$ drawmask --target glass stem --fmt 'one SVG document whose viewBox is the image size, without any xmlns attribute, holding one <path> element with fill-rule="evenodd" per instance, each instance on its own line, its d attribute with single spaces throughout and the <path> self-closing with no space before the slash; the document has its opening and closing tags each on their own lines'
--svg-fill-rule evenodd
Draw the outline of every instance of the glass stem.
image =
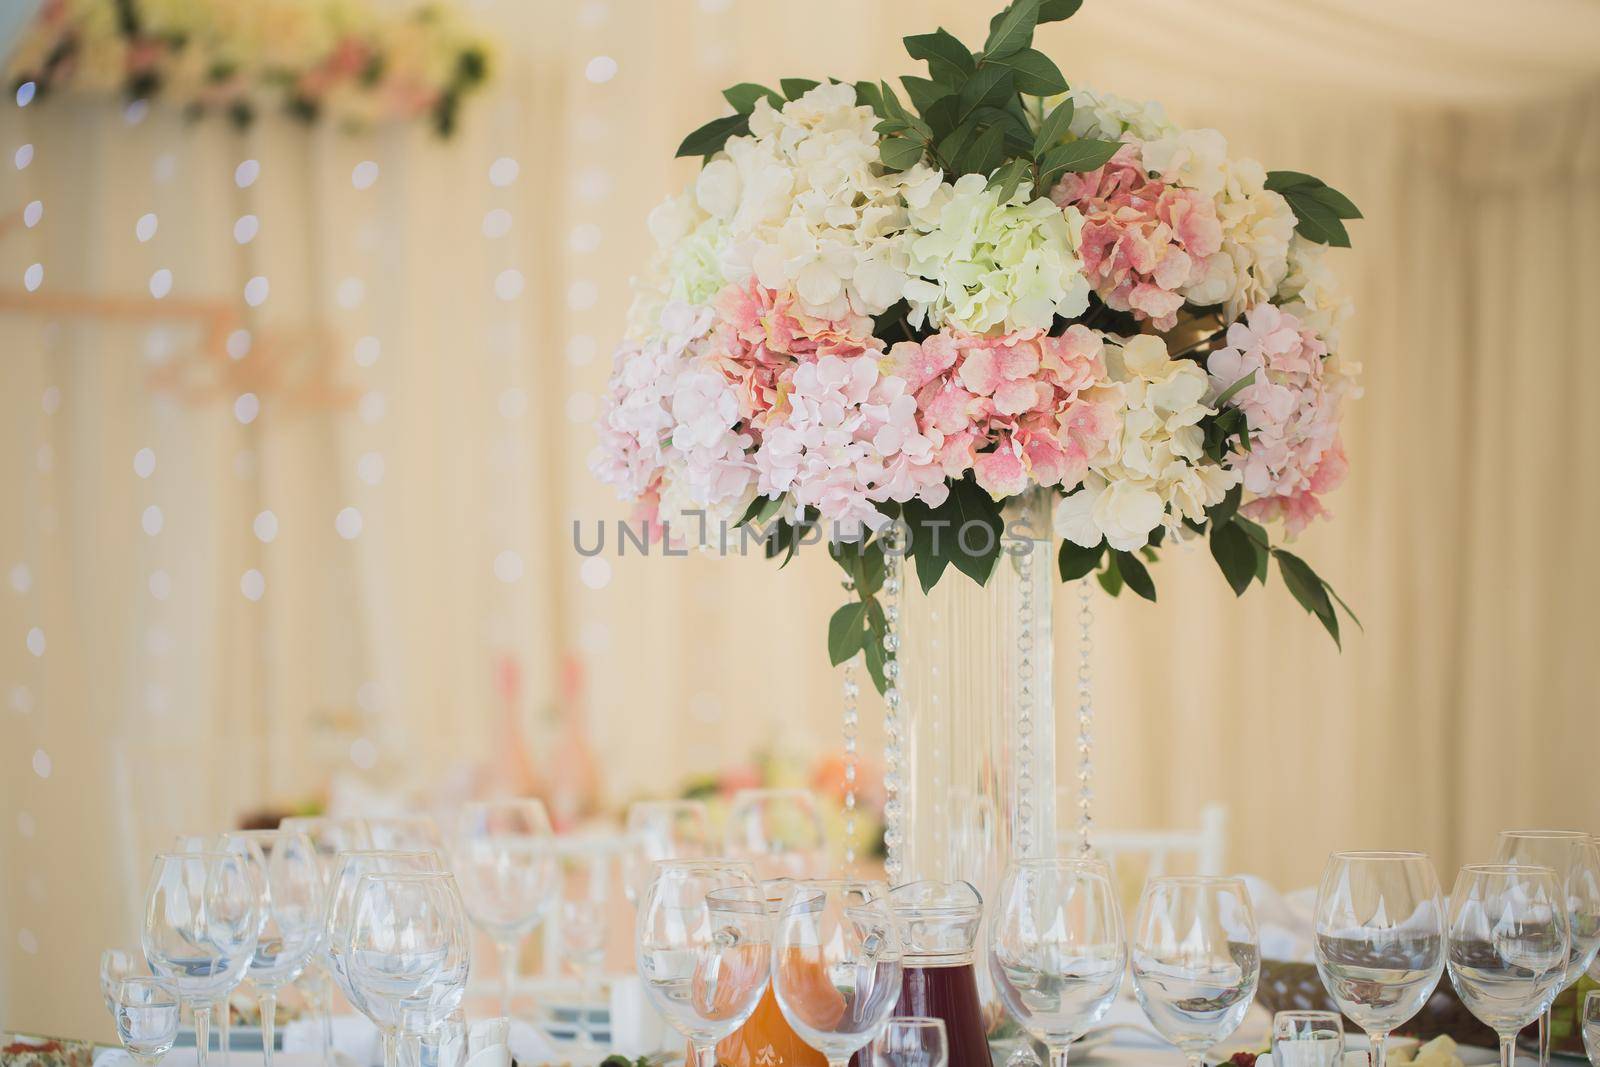
<svg viewBox="0 0 1600 1067">
<path fill-rule="evenodd" d="M 1540 1067 L 1549 1067 L 1551 1055 L 1552 1019 L 1552 1007 L 1548 1004 L 1540 1014 L 1538 1022 L 1538 1053 Z"/>
<path fill-rule="evenodd" d="M 509 1019 L 512 1014 L 511 1010 L 514 984 L 517 970 L 517 942 L 496 942 L 497 951 L 502 974 L 503 989 L 501 1011 L 501 1015 Z"/>
<path fill-rule="evenodd" d="M 1186 1059 L 1187 1067 L 1204 1067 L 1204 1053 L 1191 1053 L 1186 1055 Z"/>
<path fill-rule="evenodd" d="M 195 1002 L 192 1007 L 197 1067 L 207 1067 L 209 1050 L 211 1005 L 207 1002 Z"/>
<path fill-rule="evenodd" d="M 273 1057 L 275 1012 L 277 999 L 274 989 L 262 989 L 259 994 L 260 1026 L 264 1067 L 272 1067 Z"/>
<path fill-rule="evenodd" d="M 1386 1047 L 1388 1032 L 1368 1034 L 1371 1045 L 1371 1067 L 1385 1067 L 1386 1061 Z"/>
<path fill-rule="evenodd" d="M 702 1045 L 697 1045 L 693 1047 L 695 1067 L 716 1067 L 717 1063 L 715 1043 Z M 829 1060 L 829 1067 L 847 1067 L 848 1059 L 836 1062 Z"/>
<path fill-rule="evenodd" d="M 1056 1047 L 1052 1047 L 1048 1048 L 1049 1067 L 1067 1067 L 1070 1046 L 1066 1045 Z"/>
<path fill-rule="evenodd" d="M 382 1033 L 384 1067 L 399 1067 L 399 1034 L 393 1029 L 385 1028 Z"/>
<path fill-rule="evenodd" d="M 219 1000 L 217 1008 L 218 1012 L 219 1046 L 223 1067 L 231 1067 L 231 1015 L 230 998 L 227 994 Z"/>
<path fill-rule="evenodd" d="M 333 982 L 324 974 L 321 978 L 319 1002 L 321 1017 L 321 1029 L 322 1057 L 325 1064 L 330 1065 L 334 1063 L 333 1018 Z"/>
<path fill-rule="evenodd" d="M 1515 1049 L 1515 1034 L 1500 1034 L 1500 1057 L 1501 1067 L 1515 1067 L 1516 1054 Z"/>
</svg>

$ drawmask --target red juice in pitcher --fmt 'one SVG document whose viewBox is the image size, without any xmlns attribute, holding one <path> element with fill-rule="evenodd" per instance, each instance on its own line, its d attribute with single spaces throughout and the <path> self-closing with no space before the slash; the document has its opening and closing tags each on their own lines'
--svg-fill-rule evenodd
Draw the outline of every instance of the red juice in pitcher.
<svg viewBox="0 0 1600 1067">
<path fill-rule="evenodd" d="M 890 904 L 901 924 L 904 940 L 902 990 L 895 1014 L 935 1017 L 945 1022 L 949 1052 L 949 1067 L 990 1067 L 991 1061 L 973 960 L 982 912 L 982 899 L 975 887 L 966 882 L 919 881 L 896 887 L 890 894 Z"/>
</svg>

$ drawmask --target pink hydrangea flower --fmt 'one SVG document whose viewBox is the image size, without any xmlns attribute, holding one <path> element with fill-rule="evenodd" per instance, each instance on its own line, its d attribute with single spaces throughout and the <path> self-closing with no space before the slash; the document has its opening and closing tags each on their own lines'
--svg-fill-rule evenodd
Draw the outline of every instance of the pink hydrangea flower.
<svg viewBox="0 0 1600 1067">
<path fill-rule="evenodd" d="M 997 338 L 942 332 L 919 343 L 903 342 L 890 349 L 886 365 L 916 392 L 920 428 L 936 447 L 939 463 L 948 477 L 960 477 L 970 468 L 979 484 L 997 499 L 1021 493 L 1033 485 L 1076 484 L 1115 432 L 1115 414 L 1107 405 L 1081 396 L 1104 377 L 1101 335 L 1079 324 L 1057 338 L 1028 330 Z"/>
<path fill-rule="evenodd" d="M 1318 498 L 1343 482 L 1349 467 L 1337 434 L 1342 402 L 1352 389 L 1349 380 L 1330 370 L 1326 344 L 1292 314 L 1268 303 L 1253 307 L 1227 330 L 1226 345 L 1207 359 L 1213 398 L 1253 373 L 1254 379 L 1236 393 L 1229 402 L 1245 413 L 1250 432 L 1250 449 L 1237 448 L 1227 459 L 1228 466 L 1240 472 L 1245 490 L 1258 499 L 1245 506 L 1246 515 L 1259 518 L 1283 518 L 1288 532 L 1294 535 L 1325 512 Z"/>
<path fill-rule="evenodd" d="M 1173 328 L 1184 299 L 1180 290 L 1206 276 L 1207 262 L 1221 249 L 1222 231 L 1213 199 L 1195 190 L 1182 188 L 1151 178 L 1144 167 L 1137 144 L 1128 143 L 1108 163 L 1094 172 L 1065 174 L 1049 195 L 1059 207 L 1075 207 L 1084 217 L 1080 252 L 1092 286 L 1107 305 L 1153 323 L 1159 331 Z"/>
</svg>

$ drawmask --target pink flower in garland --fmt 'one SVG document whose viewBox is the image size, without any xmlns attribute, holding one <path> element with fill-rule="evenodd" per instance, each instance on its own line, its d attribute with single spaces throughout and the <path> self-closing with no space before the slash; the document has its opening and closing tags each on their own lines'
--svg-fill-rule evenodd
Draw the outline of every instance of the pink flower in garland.
<svg viewBox="0 0 1600 1067">
<path fill-rule="evenodd" d="M 1050 193 L 1053 201 L 1061 207 L 1075 206 L 1084 216 L 1080 251 L 1091 283 L 1106 305 L 1152 322 L 1159 330 L 1172 329 L 1185 299 L 1179 290 L 1205 277 L 1207 260 L 1221 250 L 1222 232 L 1213 199 L 1195 190 L 1182 188 L 1148 177 L 1137 144 L 1126 144 L 1106 165 L 1090 173 L 1067 173 Z"/>
<path fill-rule="evenodd" d="M 979 484 L 998 499 L 1025 491 L 1031 485 L 1076 484 L 1088 470 L 1089 463 L 1116 431 L 1112 407 L 1082 395 L 1104 377 L 1101 336 L 1083 325 L 1074 325 L 1058 338 L 1025 331 L 1001 337 L 984 337 L 942 332 L 919 343 L 903 342 L 890 349 L 889 367 L 915 391 L 922 430 L 937 446 L 939 463 L 948 476 L 958 478 L 971 468 Z"/>
<path fill-rule="evenodd" d="M 1245 413 L 1251 438 L 1249 450 L 1236 449 L 1228 458 L 1228 465 L 1242 474 L 1244 490 L 1258 498 L 1245 506 L 1245 514 L 1262 519 L 1283 518 L 1289 534 L 1299 533 L 1310 521 L 1326 514 L 1318 498 L 1341 484 L 1349 468 L 1338 434 L 1341 404 L 1355 387 L 1329 359 L 1326 344 L 1292 314 L 1271 304 L 1260 304 L 1230 326 L 1226 336 L 1227 346 L 1211 354 L 1207 362 L 1213 398 L 1252 374 L 1252 380 L 1235 393 L 1229 402 Z"/>
</svg>

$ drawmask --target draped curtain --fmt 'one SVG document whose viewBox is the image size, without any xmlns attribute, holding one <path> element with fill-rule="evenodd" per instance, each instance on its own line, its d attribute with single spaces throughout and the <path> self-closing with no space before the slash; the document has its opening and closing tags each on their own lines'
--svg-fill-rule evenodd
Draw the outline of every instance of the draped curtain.
<svg viewBox="0 0 1600 1067">
<path fill-rule="evenodd" d="M 825 619 L 844 594 L 820 552 L 780 572 L 760 559 L 580 558 L 570 526 L 625 515 L 585 471 L 593 416 L 633 274 L 649 255 L 644 213 L 694 172 L 670 155 L 682 133 L 718 112 L 723 85 L 792 75 L 910 73 L 897 38 L 939 23 L 976 42 L 988 13 L 969 3 L 623 0 L 463 5 L 495 38 L 496 79 L 448 143 L 399 127 L 357 137 L 268 117 L 246 133 L 154 109 L 135 123 L 112 101 L 66 100 L 0 109 L 0 157 L 32 144 L 27 167 L 0 166 L 0 788 L 0 1022 L 59 1032 L 104 1032 L 91 980 L 100 947 L 135 940 L 145 862 L 174 832 L 218 829 L 245 811 L 303 803 L 331 780 L 438 800 L 504 774 L 515 743 L 544 774 L 559 770 L 577 729 L 587 735 L 607 803 L 664 792 L 765 749 L 807 761 L 838 747 L 838 678 L 824 654 Z M 1230 806 L 1229 864 L 1292 887 L 1313 881 L 1330 846 L 1428 848 L 1444 872 L 1489 850 L 1494 830 L 1513 823 L 1600 826 L 1588 670 L 1600 568 L 1587 544 L 1600 518 L 1589 454 L 1598 371 L 1587 321 L 1600 270 L 1600 7 L 1581 0 L 1540 0 L 1507 24 L 1498 5 L 1092 0 L 1077 18 L 1039 34 L 1071 80 L 1164 101 L 1179 121 L 1222 128 L 1237 151 L 1325 178 L 1364 209 L 1336 265 L 1359 305 L 1346 339 L 1367 390 L 1345 424 L 1352 478 L 1298 548 L 1361 615 L 1338 651 L 1274 578 L 1236 603 L 1202 546 L 1169 553 L 1156 573 L 1161 605 L 1095 597 L 1097 821 L 1119 827 L 1191 825 L 1209 801 Z M 1075 657 L 1076 597 L 1061 592 L 1057 656 Z M 235 240 L 241 215 L 258 218 L 258 236 Z M 243 299 L 255 277 L 269 282 L 259 307 Z M 156 271 L 171 270 L 171 293 L 151 296 Z M 241 187 L 237 167 L 256 159 L 260 177 Z"/>
</svg>

